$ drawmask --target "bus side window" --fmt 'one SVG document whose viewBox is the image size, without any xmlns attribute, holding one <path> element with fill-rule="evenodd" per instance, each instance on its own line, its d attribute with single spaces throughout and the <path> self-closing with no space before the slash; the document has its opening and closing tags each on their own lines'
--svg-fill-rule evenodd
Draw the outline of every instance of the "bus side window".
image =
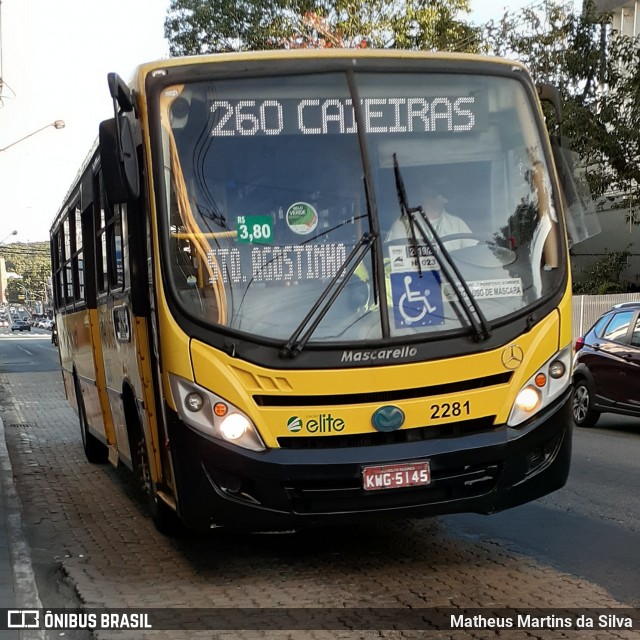
<svg viewBox="0 0 640 640">
<path fill-rule="evenodd" d="M 114 205 L 113 210 L 113 215 L 107 223 L 107 232 L 109 255 L 108 263 L 110 284 L 112 289 L 122 289 L 125 283 L 124 274 L 124 249 L 125 251 L 122 221 L 122 207 L 127 205 Z"/>
<path fill-rule="evenodd" d="M 96 176 L 94 187 L 99 194 L 99 199 L 96 199 L 97 205 L 94 212 L 95 216 L 94 226 L 95 234 L 96 272 L 96 282 L 97 290 L 100 294 L 106 292 L 108 287 L 108 269 L 107 262 L 108 258 L 106 225 L 107 219 L 107 210 L 106 197 L 101 172 Z"/>
</svg>

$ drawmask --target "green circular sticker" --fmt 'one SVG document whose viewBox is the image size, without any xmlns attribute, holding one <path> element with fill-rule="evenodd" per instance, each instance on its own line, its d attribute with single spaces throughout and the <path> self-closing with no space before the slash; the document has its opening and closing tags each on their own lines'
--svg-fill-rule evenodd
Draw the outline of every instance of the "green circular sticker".
<svg viewBox="0 0 640 640">
<path fill-rule="evenodd" d="M 298 417 L 294 417 L 289 418 L 287 422 L 287 427 L 289 431 L 295 433 L 300 431 L 302 427 L 302 420 Z"/>
<path fill-rule="evenodd" d="M 312 232 L 316 229 L 318 222 L 318 214 L 312 205 L 302 202 L 298 202 L 289 207 L 286 214 L 286 221 L 289 228 L 295 233 L 301 235 L 306 235 Z"/>
</svg>

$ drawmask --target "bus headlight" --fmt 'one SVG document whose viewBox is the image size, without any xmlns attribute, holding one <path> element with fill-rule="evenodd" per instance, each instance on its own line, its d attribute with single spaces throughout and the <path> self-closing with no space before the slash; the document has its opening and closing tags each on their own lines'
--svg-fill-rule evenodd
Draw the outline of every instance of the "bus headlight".
<svg viewBox="0 0 640 640">
<path fill-rule="evenodd" d="M 507 423 L 511 427 L 517 426 L 533 416 L 560 396 L 569 387 L 571 376 L 571 348 L 570 346 L 557 353 L 541 367 L 536 372 L 522 387 L 515 398 Z"/>
<path fill-rule="evenodd" d="M 531 413 L 535 411 L 540 403 L 541 400 L 539 391 L 533 387 L 527 386 L 519 392 L 514 403 L 517 408 L 526 413 Z"/>
<path fill-rule="evenodd" d="M 179 416 L 183 422 L 207 436 L 219 439 L 253 451 L 262 451 L 266 448 L 250 418 L 239 409 L 227 401 L 195 383 L 173 374 L 169 374 L 171 388 L 175 405 Z"/>
<path fill-rule="evenodd" d="M 226 440 L 235 441 L 241 438 L 251 426 L 249 420 L 243 415 L 236 413 L 231 413 L 220 422 L 220 429 L 221 433 Z"/>
</svg>

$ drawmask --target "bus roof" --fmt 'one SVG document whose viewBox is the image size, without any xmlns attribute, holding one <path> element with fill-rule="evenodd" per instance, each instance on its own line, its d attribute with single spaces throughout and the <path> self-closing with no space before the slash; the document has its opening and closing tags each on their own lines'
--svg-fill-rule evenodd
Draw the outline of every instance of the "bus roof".
<svg viewBox="0 0 640 640">
<path fill-rule="evenodd" d="M 350 49 L 330 48 L 328 49 L 301 49 L 254 51 L 208 54 L 171 58 L 153 61 L 139 65 L 134 74 L 134 81 L 141 82 L 147 74 L 156 70 L 188 65 L 237 63 L 238 62 L 257 62 L 299 60 L 303 61 L 318 60 L 339 60 L 358 59 L 400 61 L 417 60 L 447 62 L 459 64 L 495 65 L 503 68 L 507 66 L 517 70 L 527 72 L 525 65 L 518 61 L 486 55 L 454 52 L 432 52 L 396 49 Z"/>
</svg>

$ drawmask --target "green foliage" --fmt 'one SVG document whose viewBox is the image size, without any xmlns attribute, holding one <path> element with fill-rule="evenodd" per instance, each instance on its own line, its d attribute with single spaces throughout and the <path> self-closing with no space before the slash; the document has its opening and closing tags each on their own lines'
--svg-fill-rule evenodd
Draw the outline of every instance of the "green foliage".
<svg viewBox="0 0 640 640">
<path fill-rule="evenodd" d="M 172 0 L 165 22 L 165 36 L 170 44 L 170 52 L 172 56 L 192 55 L 255 49 L 269 49 L 278 48 L 280 39 L 293 36 L 291 21 L 291 15 L 301 15 L 313 8 L 315 3 L 311 0 Z"/>
<path fill-rule="evenodd" d="M 585 0 L 583 11 L 578 14 L 572 13 L 572 4 L 548 0 L 542 9 L 528 8 L 512 17 L 506 16 L 500 21 L 490 23 L 484 30 L 488 53 L 518 58 L 527 65 L 536 82 L 549 82 L 560 89 L 563 102 L 563 134 L 570 139 L 572 148 L 579 154 L 586 169 L 586 175 L 595 196 L 613 192 L 628 194 L 626 206 L 634 210 L 638 205 L 637 185 L 640 181 L 640 102 L 637 98 L 640 87 L 640 41 L 612 31 L 609 15 L 597 13 L 593 0 Z"/>
<path fill-rule="evenodd" d="M 640 99 L 640 42 L 611 31 L 610 16 L 597 13 L 593 0 L 585 0 L 583 11 L 573 14 L 573 2 L 549 0 L 504 15 L 501 20 L 491 22 L 482 29 L 471 26 L 462 19 L 471 9 L 468 0 L 244 0 L 172 0 L 165 23 L 165 36 L 169 39 L 171 55 L 186 55 L 243 50 L 308 47 L 363 47 L 480 52 L 519 59 L 528 66 L 536 82 L 554 83 L 561 91 L 564 111 L 563 132 L 572 142 L 572 147 L 583 159 L 588 180 L 595 196 L 616 191 L 627 194 L 627 205 L 635 221 L 639 200 L 637 186 L 640 181 Z"/>
<path fill-rule="evenodd" d="M 601 295 L 619 293 L 624 293 L 629 291 L 629 284 L 620 280 L 620 276 L 622 272 L 627 266 L 627 258 L 631 255 L 629 251 L 625 250 L 623 251 L 610 252 L 585 269 L 582 275 L 581 281 L 574 283 L 573 290 L 573 294 L 596 295 Z"/>
<path fill-rule="evenodd" d="M 27 295 L 34 300 L 43 298 L 46 286 L 51 275 L 51 262 L 48 242 L 36 242 L 32 243 L 17 243 L 0 246 L 0 256 L 4 257 L 7 271 L 14 272 L 23 277 L 19 279 L 9 279 L 7 286 L 8 298 L 14 301 L 18 300 L 18 296 Z"/>
<path fill-rule="evenodd" d="M 469 0 L 409 0 L 399 3 L 386 0 L 369 0 L 362 2 L 355 0 L 335 0 L 331 3 L 324 3 L 321 13 L 335 30 L 347 35 L 352 43 L 358 39 L 369 47 L 378 48 L 393 48 L 427 50 L 455 50 L 457 43 L 465 42 L 465 50 L 477 51 L 479 31 L 458 19 L 457 15 L 469 12 Z"/>
<path fill-rule="evenodd" d="M 399 2 L 384 0 L 223 0 L 172 0 L 165 23 L 165 36 L 169 41 L 171 55 L 187 55 L 234 51 L 282 48 L 361 47 L 478 51 L 480 47 L 480 30 L 465 23 L 457 17 L 470 11 L 470 0 L 406 0 Z"/>
</svg>

